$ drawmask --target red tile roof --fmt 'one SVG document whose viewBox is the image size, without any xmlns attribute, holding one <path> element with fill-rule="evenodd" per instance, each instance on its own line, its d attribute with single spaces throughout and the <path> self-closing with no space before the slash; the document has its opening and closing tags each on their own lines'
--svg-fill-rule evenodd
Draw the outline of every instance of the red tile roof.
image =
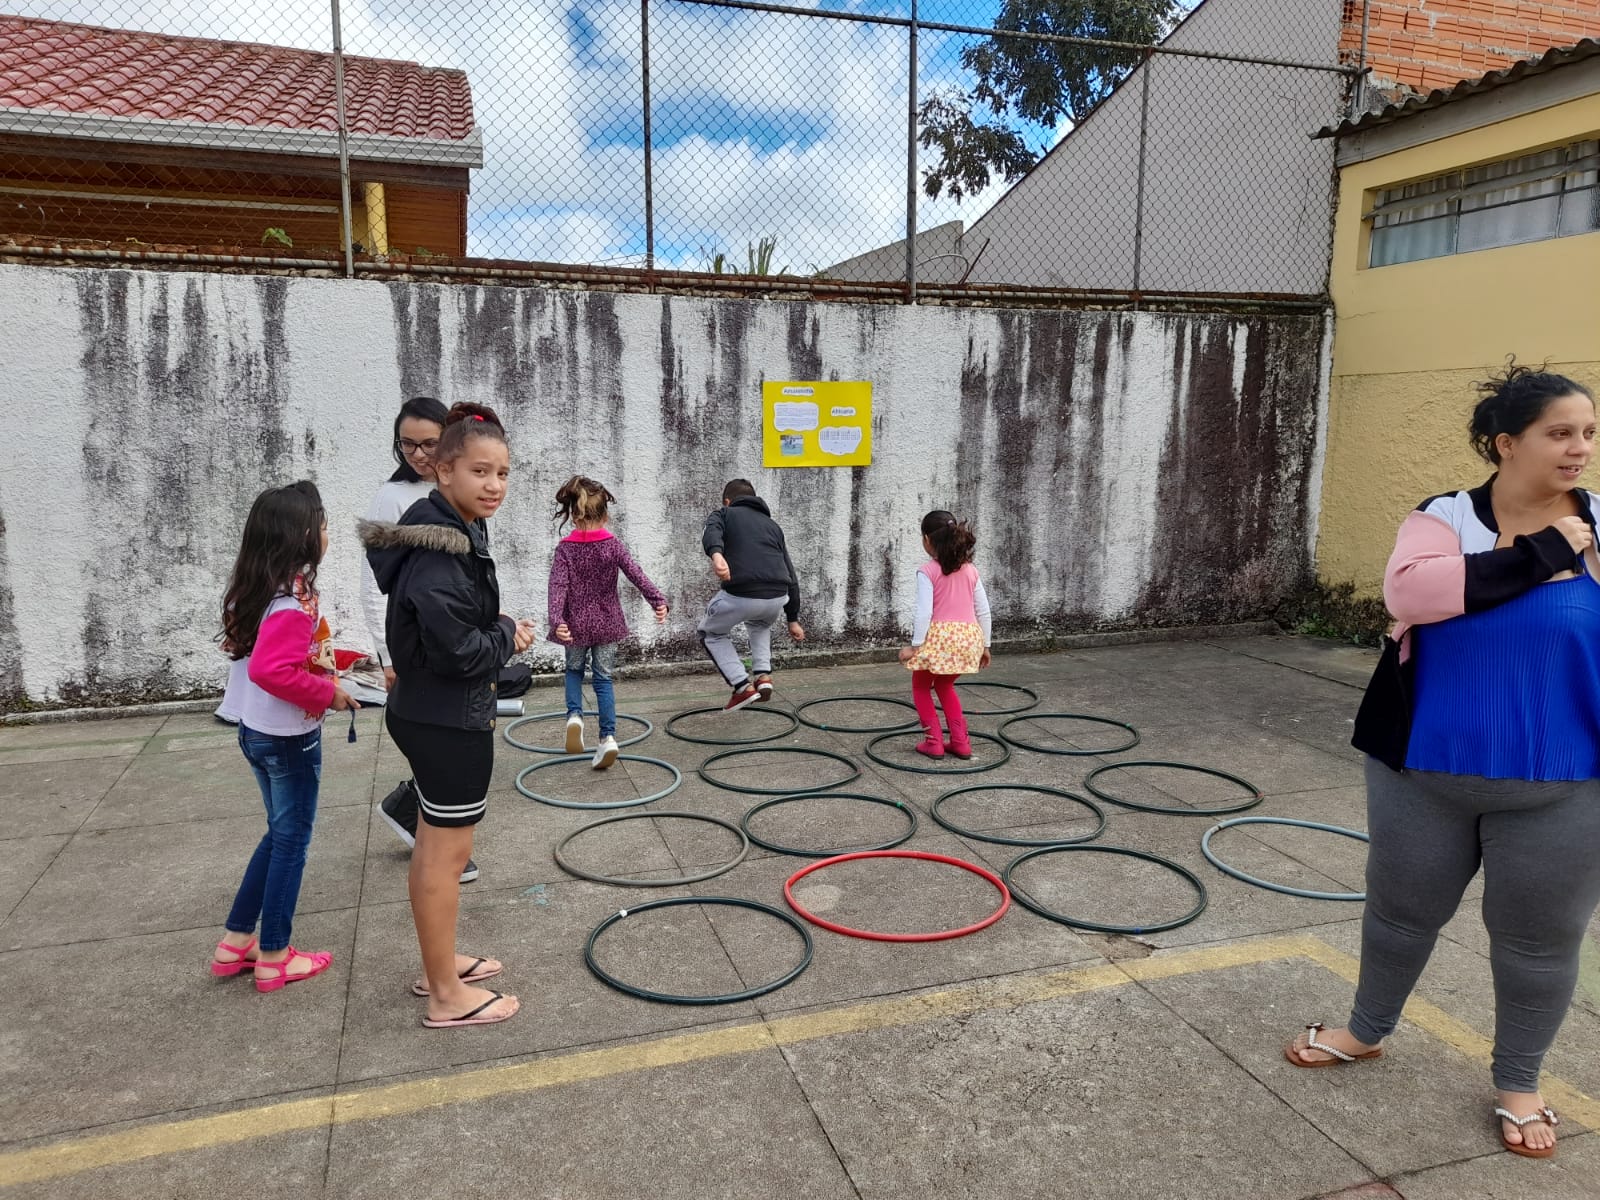
<svg viewBox="0 0 1600 1200">
<path fill-rule="evenodd" d="M 0 14 L 0 106 L 85 114 L 334 132 L 337 128 L 332 54 L 258 44 L 119 30 Z M 470 137 L 474 126 L 470 88 L 465 73 L 407 61 L 344 56 L 347 117 L 350 133 L 458 141 Z"/>
</svg>

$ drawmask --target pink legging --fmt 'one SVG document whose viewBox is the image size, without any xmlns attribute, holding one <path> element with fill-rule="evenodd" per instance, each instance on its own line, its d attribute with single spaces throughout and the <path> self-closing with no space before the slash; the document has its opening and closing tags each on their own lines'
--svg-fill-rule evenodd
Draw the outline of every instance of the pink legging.
<svg viewBox="0 0 1600 1200">
<path fill-rule="evenodd" d="M 911 673 L 914 705 L 929 740 L 941 741 L 939 716 L 934 703 L 934 692 L 937 691 L 939 706 L 943 710 L 953 744 L 964 747 L 969 741 L 968 728 L 955 686 L 958 676 L 953 674 L 936 674 L 922 670 L 916 670 Z"/>
</svg>

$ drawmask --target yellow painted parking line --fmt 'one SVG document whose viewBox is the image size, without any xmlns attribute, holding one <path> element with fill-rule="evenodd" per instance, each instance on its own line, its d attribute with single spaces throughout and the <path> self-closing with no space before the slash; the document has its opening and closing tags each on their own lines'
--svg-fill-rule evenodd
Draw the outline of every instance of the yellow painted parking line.
<svg viewBox="0 0 1600 1200">
<path fill-rule="evenodd" d="M 813 1013 L 783 1016 L 721 1029 L 666 1036 L 642 1042 L 368 1088 L 332 1096 L 269 1104 L 225 1113 L 143 1126 L 119 1133 L 96 1135 L 0 1154 L 0 1187 L 44 1180 L 176 1153 L 232 1144 L 288 1132 L 405 1115 L 431 1109 L 806 1042 L 851 1033 L 882 1030 L 1040 1002 L 1124 985 L 1294 958 L 1307 958 L 1354 982 L 1356 960 L 1313 937 L 1298 935 L 1207 947 L 1076 969 L 998 978 L 924 994 L 871 1001 Z M 1405 1014 L 1426 1031 L 1478 1061 L 1488 1061 L 1488 1041 L 1432 1005 L 1414 1000 Z M 1546 1096 L 1586 1126 L 1600 1127 L 1600 1103 L 1553 1078 L 1546 1084 Z"/>
</svg>

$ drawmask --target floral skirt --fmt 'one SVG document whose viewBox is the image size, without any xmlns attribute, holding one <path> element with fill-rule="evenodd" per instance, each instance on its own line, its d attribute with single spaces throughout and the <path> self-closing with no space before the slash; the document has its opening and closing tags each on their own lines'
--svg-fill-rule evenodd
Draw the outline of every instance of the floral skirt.
<svg viewBox="0 0 1600 1200">
<path fill-rule="evenodd" d="M 975 623 L 946 621 L 932 623 L 922 644 L 904 665 L 911 671 L 921 670 L 940 675 L 955 675 L 971 673 L 979 669 L 984 646 L 981 628 Z"/>
</svg>

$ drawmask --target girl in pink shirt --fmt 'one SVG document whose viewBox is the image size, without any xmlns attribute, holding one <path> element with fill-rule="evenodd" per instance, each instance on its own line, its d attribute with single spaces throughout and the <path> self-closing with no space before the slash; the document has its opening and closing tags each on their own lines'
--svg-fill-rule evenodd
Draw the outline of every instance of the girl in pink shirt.
<svg viewBox="0 0 1600 1200">
<path fill-rule="evenodd" d="M 252 968 L 257 991 L 270 992 L 317 974 L 331 965 L 331 953 L 298 951 L 289 939 L 316 812 L 321 761 L 321 722 L 326 711 L 360 708 L 337 682 L 328 625 L 320 615 L 314 579 L 328 542 L 325 513 L 315 484 L 302 481 L 260 493 L 249 512 L 223 606 L 223 649 L 233 658 L 223 708 L 239 715 L 238 736 L 241 750 L 255 775 L 264 800 L 268 828 L 249 861 L 210 967 L 213 975 L 232 976 Z"/>
<path fill-rule="evenodd" d="M 901 649 L 898 659 L 912 671 L 913 700 L 926 735 L 915 751 L 931 758 L 941 758 L 947 752 L 963 760 L 973 757 L 968 729 L 955 688 L 957 676 L 985 668 L 990 664 L 991 614 L 983 584 L 971 560 L 976 538 L 968 525 L 942 509 L 927 513 L 921 525 L 923 547 L 931 559 L 919 567 L 916 578 L 917 596 L 912 645 Z M 949 742 L 944 741 L 934 700 L 935 691 L 950 732 Z"/>
</svg>

